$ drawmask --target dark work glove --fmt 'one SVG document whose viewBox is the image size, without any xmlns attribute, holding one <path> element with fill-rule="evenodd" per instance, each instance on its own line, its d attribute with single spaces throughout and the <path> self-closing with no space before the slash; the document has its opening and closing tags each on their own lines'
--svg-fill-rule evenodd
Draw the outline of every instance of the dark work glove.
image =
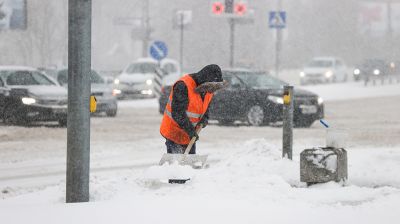
<svg viewBox="0 0 400 224">
<path fill-rule="evenodd" d="M 196 137 L 196 140 L 195 141 L 199 140 L 199 136 L 198 135 L 195 131 L 189 134 L 190 137 L 190 141 L 193 137 Z"/>
</svg>

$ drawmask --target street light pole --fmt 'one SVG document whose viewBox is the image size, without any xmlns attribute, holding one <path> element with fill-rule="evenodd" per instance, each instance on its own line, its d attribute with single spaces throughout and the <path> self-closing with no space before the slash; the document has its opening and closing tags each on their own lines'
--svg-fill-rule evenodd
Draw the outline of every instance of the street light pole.
<svg viewBox="0 0 400 224">
<path fill-rule="evenodd" d="M 90 93 L 91 89 L 90 84 L 91 58 L 91 25 L 92 5 L 91 0 L 69 0 L 68 39 L 68 113 L 67 122 L 67 157 L 66 200 L 67 203 L 76 202 L 85 202 L 89 201 L 90 144 Z"/>
</svg>

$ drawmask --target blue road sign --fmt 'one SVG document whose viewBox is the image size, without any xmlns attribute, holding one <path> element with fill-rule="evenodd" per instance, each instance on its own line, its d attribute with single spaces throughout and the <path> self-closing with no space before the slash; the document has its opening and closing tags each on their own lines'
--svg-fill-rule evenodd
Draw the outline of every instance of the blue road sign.
<svg viewBox="0 0 400 224">
<path fill-rule="evenodd" d="M 270 11 L 269 14 L 269 27 L 272 28 L 278 29 L 282 29 L 286 27 L 286 12 L 284 11 Z"/>
<path fill-rule="evenodd" d="M 150 54 L 152 58 L 159 61 L 167 57 L 168 51 L 167 45 L 164 42 L 160 41 L 156 41 L 152 43 L 150 47 Z"/>
</svg>

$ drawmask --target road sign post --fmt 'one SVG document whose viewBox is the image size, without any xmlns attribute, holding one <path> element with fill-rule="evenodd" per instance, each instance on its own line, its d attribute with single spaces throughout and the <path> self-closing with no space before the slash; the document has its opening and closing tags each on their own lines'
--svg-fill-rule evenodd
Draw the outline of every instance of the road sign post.
<svg viewBox="0 0 400 224">
<path fill-rule="evenodd" d="M 168 50 L 167 46 L 164 42 L 160 41 L 156 41 L 151 44 L 149 51 L 150 51 L 150 53 L 151 57 L 159 62 L 159 68 L 156 72 L 155 78 L 154 81 L 154 92 L 157 97 L 160 97 L 161 93 L 163 74 L 164 76 L 163 72 L 160 67 L 160 61 L 165 58 L 166 58 L 168 54 Z"/>
<path fill-rule="evenodd" d="M 67 157 L 66 200 L 67 203 L 78 202 L 85 202 L 89 201 L 90 144 L 90 88 L 90 81 L 91 61 L 91 0 L 70 0 L 69 3 L 68 58 L 68 106 L 67 129 Z"/>
<path fill-rule="evenodd" d="M 281 45 L 282 39 L 282 29 L 286 28 L 286 12 L 284 11 L 273 11 L 269 12 L 269 27 L 276 30 L 275 54 L 275 72 L 276 76 L 279 76 L 280 64 L 280 57 L 281 49 L 282 43 Z"/>
</svg>

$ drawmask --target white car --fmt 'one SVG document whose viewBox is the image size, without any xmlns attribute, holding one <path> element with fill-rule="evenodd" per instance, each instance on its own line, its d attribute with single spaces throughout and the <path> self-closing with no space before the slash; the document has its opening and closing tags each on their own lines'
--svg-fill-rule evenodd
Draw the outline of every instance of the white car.
<svg viewBox="0 0 400 224">
<path fill-rule="evenodd" d="M 161 68 L 161 70 L 165 75 L 165 77 L 179 77 L 180 73 L 181 73 L 179 63 L 172 59 L 162 59 L 159 64 L 156 60 L 149 58 L 141 58 L 127 66 L 123 72 L 114 80 L 114 88 L 118 93 L 118 99 L 131 97 L 136 98 L 151 97 L 155 97 L 154 90 L 154 80 L 156 73 L 156 69 Z"/>
<path fill-rule="evenodd" d="M 347 68 L 343 61 L 343 60 L 333 57 L 316 57 L 311 60 L 304 68 L 300 73 L 300 85 L 304 85 L 308 83 L 321 83 L 336 82 L 340 81 L 344 82 L 348 80 Z"/>
</svg>

